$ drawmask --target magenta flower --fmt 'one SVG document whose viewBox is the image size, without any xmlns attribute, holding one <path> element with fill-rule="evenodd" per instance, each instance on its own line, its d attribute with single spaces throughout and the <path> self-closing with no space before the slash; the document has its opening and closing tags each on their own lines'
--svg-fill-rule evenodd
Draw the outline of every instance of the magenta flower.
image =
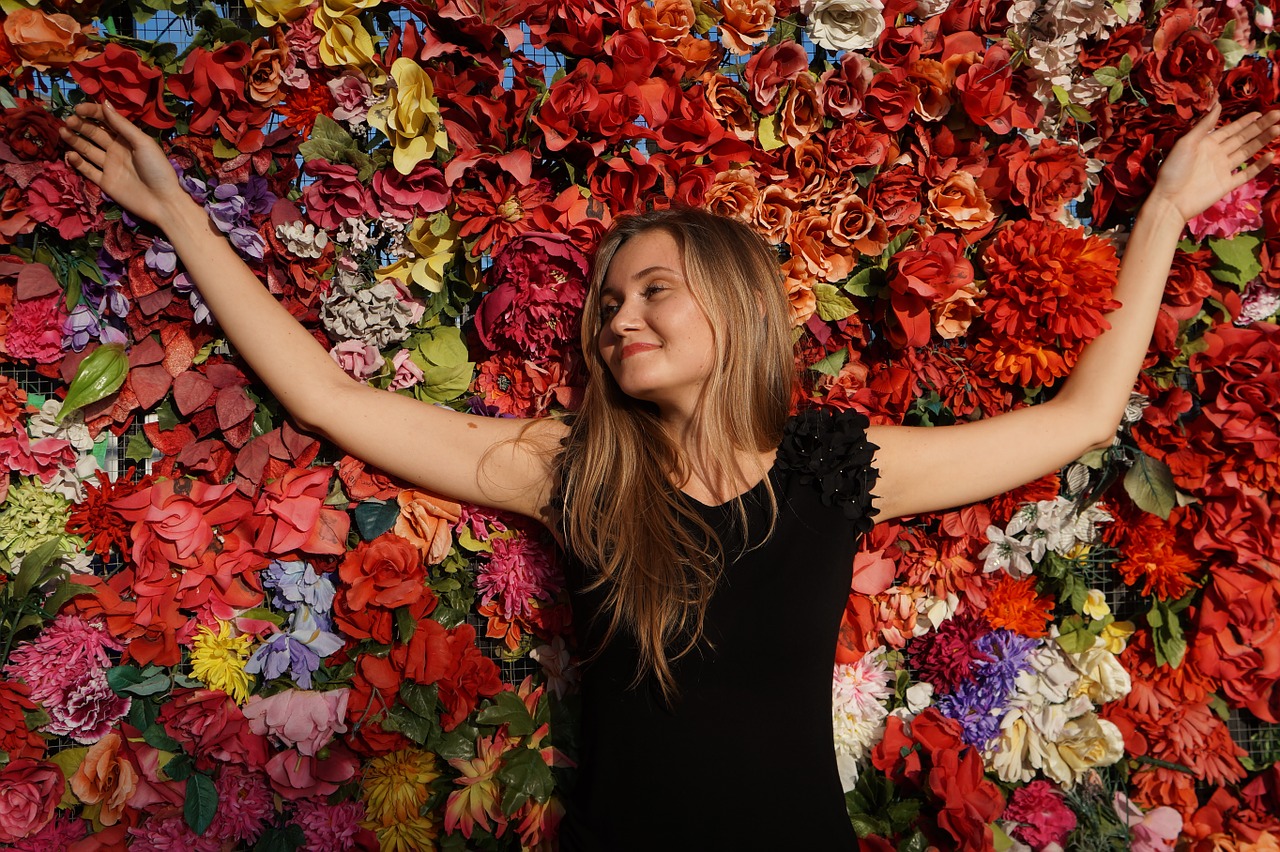
<svg viewBox="0 0 1280 852">
<path fill-rule="evenodd" d="M 493 350 L 513 347 L 528 358 L 544 359 L 578 337 L 582 307 L 585 297 L 585 278 L 588 267 L 587 259 L 565 236 L 546 233 L 529 233 L 511 242 L 498 253 L 488 276 L 492 290 L 480 303 L 474 321 L 482 344 Z"/>
<path fill-rule="evenodd" d="M 1233 190 L 1202 213 L 1188 221 L 1187 228 L 1198 241 L 1206 236 L 1228 238 L 1241 232 L 1256 230 L 1262 226 L 1262 200 L 1270 189 L 1268 184 L 1255 178 Z"/>
<path fill-rule="evenodd" d="M 534 600 L 552 601 L 563 584 L 562 576 L 553 563 L 546 548 L 526 535 L 511 537 L 494 537 L 490 542 L 493 548 L 491 558 L 480 569 L 475 582 L 480 593 L 482 606 L 495 600 L 504 620 L 509 621 L 520 618 L 532 618 Z"/>
</svg>

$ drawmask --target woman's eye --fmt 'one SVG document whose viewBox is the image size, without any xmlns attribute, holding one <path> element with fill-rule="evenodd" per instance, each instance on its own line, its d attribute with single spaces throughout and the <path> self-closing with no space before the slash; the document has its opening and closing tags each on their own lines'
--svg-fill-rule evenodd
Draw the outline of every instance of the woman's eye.
<svg viewBox="0 0 1280 852">
<path fill-rule="evenodd" d="M 667 288 L 659 284 L 650 284 L 643 290 L 643 295 L 647 298 L 649 298 L 667 289 Z"/>
<path fill-rule="evenodd" d="M 618 305 L 614 304 L 610 304 L 601 306 L 599 313 L 602 320 L 606 320 L 612 317 L 618 311 Z"/>
</svg>

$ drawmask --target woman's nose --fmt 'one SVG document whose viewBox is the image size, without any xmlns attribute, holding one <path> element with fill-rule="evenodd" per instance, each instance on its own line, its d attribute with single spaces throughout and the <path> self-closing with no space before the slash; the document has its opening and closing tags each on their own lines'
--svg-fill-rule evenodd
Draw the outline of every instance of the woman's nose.
<svg viewBox="0 0 1280 852">
<path fill-rule="evenodd" d="M 609 329 L 617 335 L 627 331 L 633 331 L 643 325 L 643 319 L 635 301 L 629 299 L 619 304 L 609 322 Z"/>
</svg>

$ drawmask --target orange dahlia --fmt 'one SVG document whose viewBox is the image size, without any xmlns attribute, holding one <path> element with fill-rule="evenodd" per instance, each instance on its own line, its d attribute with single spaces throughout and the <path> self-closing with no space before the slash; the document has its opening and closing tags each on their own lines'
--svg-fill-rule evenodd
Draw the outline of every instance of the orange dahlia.
<svg viewBox="0 0 1280 852">
<path fill-rule="evenodd" d="M 1055 600 L 1051 597 L 1041 597 L 1035 590 L 1035 577 L 1016 579 L 1006 574 L 1001 573 L 998 580 L 989 588 L 987 606 L 983 613 L 984 618 L 994 628 L 1006 628 L 1025 636 L 1039 638 L 1047 635 L 1047 625 L 1052 616 Z"/>
</svg>

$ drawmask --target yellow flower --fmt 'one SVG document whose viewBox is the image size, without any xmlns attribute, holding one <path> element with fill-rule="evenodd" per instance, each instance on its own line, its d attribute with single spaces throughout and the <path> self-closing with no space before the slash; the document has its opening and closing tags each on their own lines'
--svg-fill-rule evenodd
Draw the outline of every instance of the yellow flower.
<svg viewBox="0 0 1280 852">
<path fill-rule="evenodd" d="M 243 704 L 248 697 L 252 678 L 245 670 L 245 665 L 250 653 L 249 647 L 253 637 L 248 635 L 232 637 L 230 624 L 220 621 L 217 635 L 203 625 L 198 629 L 194 639 L 190 658 L 193 676 L 209 688 L 225 692 L 238 704 Z"/>
<path fill-rule="evenodd" d="M 1094 620 L 1101 620 L 1111 613 L 1103 592 L 1094 588 L 1088 591 L 1083 609 L 1084 613 Z"/>
<path fill-rule="evenodd" d="M 316 26 L 324 31 L 318 46 L 318 53 L 323 63 L 332 67 L 350 66 L 362 68 L 374 65 L 374 50 L 372 38 L 358 17 L 350 15 L 329 19 L 321 15 L 315 15 Z"/>
<path fill-rule="evenodd" d="M 437 849 L 435 842 L 438 836 L 438 828 L 429 816 L 416 816 L 389 824 L 373 827 L 379 842 L 380 852 L 432 852 Z"/>
<path fill-rule="evenodd" d="M 246 6 L 255 12 L 258 22 L 264 27 L 270 27 L 296 20 L 302 17 L 307 11 L 310 4 L 304 0 L 245 0 Z"/>
<path fill-rule="evenodd" d="M 415 283 L 432 293 L 438 293 L 443 289 L 445 269 L 453 259 L 458 249 L 458 233 L 460 225 L 442 212 L 432 220 L 415 219 L 405 235 L 405 240 L 412 252 L 394 263 L 378 270 L 375 274 L 379 281 L 393 277 L 405 283 Z"/>
<path fill-rule="evenodd" d="M 433 753 L 411 749 L 404 749 L 374 759 L 366 764 L 362 781 L 363 798 L 367 814 L 366 827 L 378 829 L 415 819 L 432 793 L 429 785 L 439 777 Z"/>
<path fill-rule="evenodd" d="M 469 837 L 477 825 L 487 831 L 492 831 L 505 820 L 499 804 L 500 788 L 496 774 L 501 765 L 501 758 L 508 744 L 505 736 L 500 732 L 491 738 L 481 737 L 476 744 L 476 756 L 471 759 L 451 759 L 448 763 L 462 774 L 455 780 L 459 788 L 451 792 L 446 803 L 444 824 L 446 831 L 452 833 L 459 825 L 463 834 Z"/>
<path fill-rule="evenodd" d="M 1117 621 L 1105 626 L 1099 637 L 1104 643 L 1107 650 L 1113 654 L 1119 655 L 1125 650 L 1127 639 L 1135 632 L 1135 625 L 1129 621 Z"/>
<path fill-rule="evenodd" d="M 417 163 L 434 155 L 437 148 L 446 146 L 448 141 L 431 80 L 422 67 L 415 60 L 401 56 L 393 62 L 390 71 L 391 79 L 386 100 L 372 107 L 368 114 L 368 123 L 382 132 L 393 145 L 393 163 L 398 172 L 407 176 Z"/>
<path fill-rule="evenodd" d="M 331 21 L 347 16 L 353 16 L 361 11 L 377 6 L 380 0 L 323 0 L 317 11 L 317 18 L 322 18 Z M 316 26 L 324 26 L 318 22 Z"/>
</svg>

